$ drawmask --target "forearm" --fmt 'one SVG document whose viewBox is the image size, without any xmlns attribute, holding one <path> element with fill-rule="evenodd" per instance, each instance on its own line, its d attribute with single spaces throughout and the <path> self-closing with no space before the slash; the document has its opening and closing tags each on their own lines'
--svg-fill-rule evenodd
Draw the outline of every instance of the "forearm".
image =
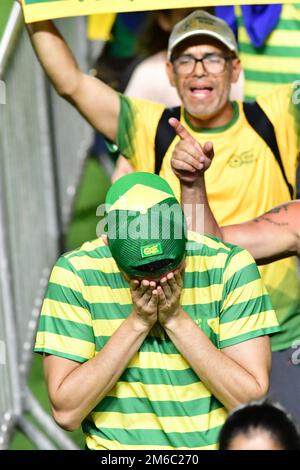
<svg viewBox="0 0 300 470">
<path fill-rule="evenodd" d="M 202 233 L 215 236 L 221 238 L 221 232 L 219 227 L 210 208 L 208 201 L 205 184 L 204 177 L 203 177 L 196 182 L 198 183 L 188 184 L 181 182 L 181 190 L 182 206 L 186 215 L 188 226 L 189 229 L 199 233 Z M 202 213 L 203 215 L 203 221 L 202 218 Z"/>
<path fill-rule="evenodd" d="M 103 348 L 94 358 L 79 366 L 68 375 L 58 387 L 56 391 L 52 390 L 50 394 L 54 417 L 61 426 L 69 430 L 76 429 L 93 408 L 101 401 L 114 386 L 130 361 L 142 344 L 149 331 L 149 326 L 142 325 L 132 313 L 123 323 L 107 342 Z"/>
<path fill-rule="evenodd" d="M 63 96 L 71 96 L 77 87 L 82 74 L 69 48 L 55 26 L 51 21 L 43 21 L 34 23 L 27 24 L 27 28 L 33 47 L 40 62 L 45 71 L 58 93 Z"/>
<path fill-rule="evenodd" d="M 217 399 L 229 410 L 241 404 L 251 400 L 261 398 L 265 392 L 265 388 L 247 371 L 237 363 L 225 355 L 221 350 L 217 349 L 209 339 L 188 315 L 181 309 L 179 314 L 165 325 L 166 332 L 174 344 L 201 380 Z"/>
</svg>

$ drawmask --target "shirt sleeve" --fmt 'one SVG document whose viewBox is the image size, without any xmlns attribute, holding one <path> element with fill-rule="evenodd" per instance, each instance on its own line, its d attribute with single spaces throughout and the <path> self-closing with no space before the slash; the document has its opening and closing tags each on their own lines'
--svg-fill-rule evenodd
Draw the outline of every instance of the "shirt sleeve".
<svg viewBox="0 0 300 470">
<path fill-rule="evenodd" d="M 289 183 L 295 186 L 296 182 L 296 170 L 299 159 L 300 141 L 300 80 L 291 85 L 288 84 L 275 87 L 269 94 L 257 97 L 257 101 L 267 115 L 274 127 L 277 142 L 283 164 Z"/>
<path fill-rule="evenodd" d="M 55 265 L 52 271 L 43 303 L 39 322 L 34 351 L 40 353 L 46 353 L 55 355 L 82 363 L 95 356 L 95 343 L 91 315 L 87 303 L 83 298 L 82 291 L 84 286 L 83 282 L 66 257 L 62 256 Z"/>
<path fill-rule="evenodd" d="M 247 251 L 234 246 L 227 261 L 223 279 L 224 283 L 223 288 L 222 303 L 219 324 L 219 345 L 221 349 L 259 336 L 268 335 L 280 331 L 279 325 L 268 294 L 265 288 L 256 264 L 253 258 Z"/>
<path fill-rule="evenodd" d="M 154 172 L 155 162 L 155 139 L 158 123 L 165 108 L 163 105 L 142 99 L 130 98 L 120 94 L 120 112 L 116 143 L 120 153 L 130 160 L 131 164 L 136 171 Z"/>
</svg>

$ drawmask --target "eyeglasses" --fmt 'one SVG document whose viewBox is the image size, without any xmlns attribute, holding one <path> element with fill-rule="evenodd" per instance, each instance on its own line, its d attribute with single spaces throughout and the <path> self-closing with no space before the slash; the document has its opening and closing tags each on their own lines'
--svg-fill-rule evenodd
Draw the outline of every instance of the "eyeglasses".
<svg viewBox="0 0 300 470">
<path fill-rule="evenodd" d="M 197 59 L 197 58 L 191 55 L 182 55 L 170 60 L 174 67 L 175 72 L 179 75 L 183 76 L 192 74 L 194 71 L 197 63 L 201 62 L 203 68 L 206 73 L 216 75 L 223 73 L 225 71 L 226 63 L 233 58 L 232 56 L 228 56 L 215 53 L 210 53 L 204 55 L 201 59 Z"/>
</svg>

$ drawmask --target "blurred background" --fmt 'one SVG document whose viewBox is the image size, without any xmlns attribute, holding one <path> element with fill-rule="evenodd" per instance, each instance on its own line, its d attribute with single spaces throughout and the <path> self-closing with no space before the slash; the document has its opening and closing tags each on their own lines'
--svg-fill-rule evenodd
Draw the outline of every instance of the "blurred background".
<svg viewBox="0 0 300 470">
<path fill-rule="evenodd" d="M 0 105 L 0 250 L 1 257 L 0 273 L 0 340 L 2 355 L 0 359 L 0 448 L 19 449 L 56 448 L 52 437 L 57 435 L 60 440 L 60 447 L 66 447 L 62 436 L 58 435 L 59 431 L 73 440 L 79 448 L 83 448 L 82 432 L 66 433 L 55 428 L 47 421 L 50 410 L 42 368 L 42 358 L 32 352 L 37 317 L 50 269 L 60 252 L 67 251 L 80 246 L 83 241 L 96 238 L 96 226 L 100 219 L 96 215 L 96 207 L 102 203 L 110 182 L 110 176 L 100 163 L 99 158 L 90 152 L 94 137 L 93 131 L 74 110 L 52 92 L 35 58 L 17 6 L 15 11 L 12 0 L 1 0 L 0 11 L 0 56 L 2 88 L 6 91 Z M 59 26 L 66 36 L 83 69 L 88 71 L 94 61 L 95 45 L 89 43 L 86 33 L 86 18 L 59 20 Z M 103 46 L 99 40 L 97 54 Z M 18 368 L 20 376 L 15 373 Z"/>
<path fill-rule="evenodd" d="M 111 180 L 130 170 L 126 167 L 119 167 L 118 152 L 104 142 L 70 105 L 57 96 L 51 88 L 36 59 L 24 27 L 20 7 L 12 0 L 1 0 L 0 11 L 0 449 L 46 449 L 84 447 L 82 432 L 66 433 L 56 426 L 51 418 L 42 368 L 42 357 L 32 354 L 37 322 L 50 271 L 59 254 L 79 247 L 84 241 L 96 238 L 96 227 L 100 219 L 96 214 L 97 207 L 103 202 Z M 130 13 L 61 19 L 56 22 L 82 69 L 108 83 L 116 89 L 129 95 L 163 102 L 167 107 L 179 104 L 177 93 L 169 87 L 164 70 L 168 37 L 173 24 L 191 11 L 187 9 L 169 11 Z M 300 43 L 296 45 L 292 38 L 300 23 L 300 6 L 285 5 L 275 31 L 266 31 L 260 43 L 255 45 L 247 35 L 240 9 L 235 10 L 235 26 L 240 34 L 239 46 L 244 73 L 232 94 L 233 98 L 254 99 L 257 93 L 281 83 L 289 83 L 299 77 L 300 63 Z M 223 17 L 229 14 L 221 10 L 217 13 Z M 283 39 L 287 43 L 273 46 Z M 153 82 L 153 76 L 162 78 Z M 146 88 L 148 77 L 151 86 Z"/>
</svg>

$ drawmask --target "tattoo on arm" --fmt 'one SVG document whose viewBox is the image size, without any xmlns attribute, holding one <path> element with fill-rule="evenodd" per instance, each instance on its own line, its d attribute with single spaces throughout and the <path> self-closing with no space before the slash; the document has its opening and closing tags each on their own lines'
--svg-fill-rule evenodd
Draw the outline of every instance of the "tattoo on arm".
<svg viewBox="0 0 300 470">
<path fill-rule="evenodd" d="M 273 208 L 267 212 L 262 216 L 257 217 L 259 218 L 254 219 L 254 222 L 258 223 L 262 221 L 265 221 L 277 226 L 288 226 L 289 224 L 289 222 L 285 222 L 275 221 L 275 220 L 268 217 L 267 218 L 267 214 L 277 214 L 283 211 L 287 213 L 288 211 L 289 204 L 284 204 L 280 206 Z"/>
<path fill-rule="evenodd" d="M 278 213 L 282 211 L 283 209 L 285 212 L 289 212 L 288 211 L 289 204 L 284 204 L 278 207 L 273 208 L 267 212 L 265 213 L 267 214 Z"/>
<path fill-rule="evenodd" d="M 258 221 L 263 220 L 277 226 L 285 226 L 290 225 L 286 222 L 277 222 L 265 216 L 261 216 L 263 217 L 260 217 L 260 220 L 256 220 L 256 222 L 260 222 Z"/>
</svg>

